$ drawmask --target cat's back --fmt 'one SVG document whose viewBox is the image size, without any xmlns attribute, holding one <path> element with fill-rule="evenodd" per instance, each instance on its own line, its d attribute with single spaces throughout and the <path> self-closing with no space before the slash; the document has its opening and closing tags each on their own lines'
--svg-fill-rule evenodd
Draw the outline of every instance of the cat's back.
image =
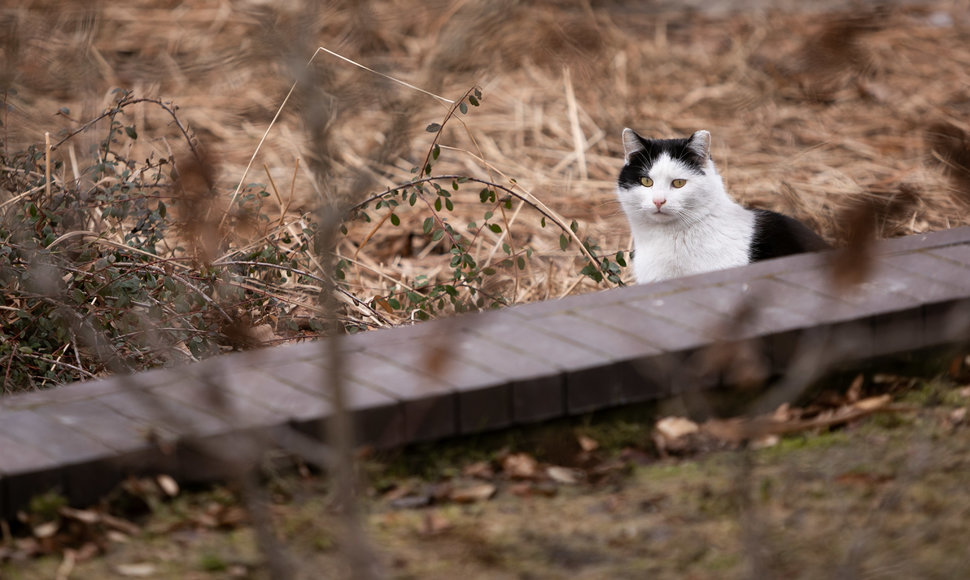
<svg viewBox="0 0 970 580">
<path fill-rule="evenodd" d="M 801 253 L 824 250 L 830 247 L 817 233 L 796 219 L 770 210 L 756 209 L 751 211 L 754 216 L 751 243 L 749 250 L 749 258 L 752 262 Z"/>
</svg>

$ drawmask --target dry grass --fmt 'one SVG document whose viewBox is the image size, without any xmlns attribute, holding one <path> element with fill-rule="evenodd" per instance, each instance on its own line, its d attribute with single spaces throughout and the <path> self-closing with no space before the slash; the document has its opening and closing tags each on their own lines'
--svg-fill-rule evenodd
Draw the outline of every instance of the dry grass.
<svg viewBox="0 0 970 580">
<path fill-rule="evenodd" d="M 483 87 L 484 104 L 446 126 L 435 174 L 460 173 L 529 192 L 600 243 L 605 253 L 630 248 L 628 231 L 612 191 L 620 161 L 619 130 L 628 125 L 649 136 L 675 136 L 705 127 L 714 135 L 714 154 L 730 191 L 745 204 L 781 210 L 808 221 L 833 242 L 846 240 L 842 208 L 877 207 L 870 230 L 882 238 L 967 224 L 965 182 L 947 160 L 964 159 L 970 106 L 970 10 L 965 0 L 840 14 L 749 12 L 720 16 L 657 11 L 621 3 L 401 1 L 290 3 L 280 9 L 261 2 L 183 4 L 147 1 L 89 8 L 44 1 L 4 10 L 3 80 L 17 92 L 8 94 L 4 144 L 8 150 L 43 141 L 43 133 L 74 129 L 110 105 L 114 86 L 131 88 L 136 96 L 171 100 L 215 166 L 209 168 L 223 208 L 238 182 L 267 182 L 269 226 L 223 233 L 236 248 L 299 227 L 304 216 L 323 201 L 347 204 L 410 180 L 432 143 L 424 126 L 442 120 L 448 108 L 437 100 L 321 53 L 309 68 L 304 64 L 320 45 L 382 72 L 454 100 L 475 84 Z M 364 304 L 349 314 L 378 325 L 402 321 L 370 310 L 374 296 L 386 296 L 394 286 L 447 274 L 447 262 L 420 232 L 424 214 L 402 212 L 402 227 L 355 223 L 337 246 L 340 256 L 353 260 L 347 276 L 352 294 Z M 527 205 L 507 213 L 515 244 L 535 247 L 537 257 L 522 274 L 508 268 L 489 286 L 512 302 L 532 301 L 592 290 L 597 285 L 578 273 L 584 262 L 578 252 L 561 253 L 555 228 L 539 228 L 539 216 Z M 132 107 L 125 112 L 143 137 L 129 144 L 132 159 L 187 154 L 187 146 L 169 116 L 153 107 Z M 92 129 L 54 151 L 65 163 L 59 178 L 67 183 L 100 134 Z M 474 188 L 459 197 L 453 220 L 459 224 L 482 217 Z M 294 79 L 299 86 L 246 174 L 246 166 Z M 478 261 L 491 257 L 501 240 L 482 235 L 475 250 Z M 314 289 L 292 288 L 291 301 L 307 305 Z"/>
</svg>

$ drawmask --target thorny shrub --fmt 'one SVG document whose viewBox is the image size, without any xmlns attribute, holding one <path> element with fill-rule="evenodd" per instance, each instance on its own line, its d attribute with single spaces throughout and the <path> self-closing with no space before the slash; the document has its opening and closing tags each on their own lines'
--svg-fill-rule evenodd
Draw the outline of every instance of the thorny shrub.
<svg viewBox="0 0 970 580">
<path fill-rule="evenodd" d="M 386 227 L 408 228 L 443 248 L 441 254 L 448 262 L 447 274 L 398 281 L 389 292 L 374 296 L 354 295 L 356 286 L 346 283 L 347 257 L 337 256 L 335 272 L 324 272 L 314 254 L 317 216 L 309 214 L 271 219 L 264 205 L 271 195 L 263 184 L 246 184 L 226 208 L 210 177 L 212 161 L 179 120 L 175 105 L 117 90 L 114 104 L 96 119 L 61 137 L 54 150 L 80 133 L 104 131 L 79 179 L 67 179 L 61 162 L 50 160 L 50 146 L 36 145 L 15 154 L 0 146 L 0 279 L 3 289 L 0 370 L 3 392 L 28 390 L 116 372 L 129 372 L 203 358 L 227 350 L 321 335 L 335 317 L 349 333 L 400 320 L 424 320 L 439 315 L 506 306 L 513 300 L 485 286 L 493 279 L 524 268 L 534 250 L 516 243 L 512 235 L 500 237 L 502 258 L 492 265 L 475 252 L 484 231 L 499 235 L 510 228 L 506 212 L 518 198 L 539 213 L 543 228 L 550 222 L 561 229 L 560 246 L 564 251 L 579 244 L 587 263 L 581 273 L 603 284 L 620 285 L 620 267 L 625 265 L 623 253 L 603 258 L 595 241 L 577 238 L 578 223 L 565 224 L 536 201 L 510 187 L 464 175 L 432 175 L 432 169 L 442 150 L 437 141 L 447 120 L 478 104 L 483 95 L 475 87 L 458 100 L 442 122 L 426 127 L 436 136 L 422 167 L 414 168 L 411 181 L 372 196 L 347 210 L 346 220 L 376 221 L 373 231 Z M 143 160 L 125 158 L 126 143 L 139 139 L 138 127 L 127 122 L 126 109 L 137 104 L 161 107 L 181 130 L 192 154 L 186 159 L 154 154 Z M 465 188 L 484 209 L 482 218 L 460 227 L 448 220 Z M 317 297 L 328 289 L 343 294 L 346 311 L 328 314 L 318 307 Z"/>
</svg>

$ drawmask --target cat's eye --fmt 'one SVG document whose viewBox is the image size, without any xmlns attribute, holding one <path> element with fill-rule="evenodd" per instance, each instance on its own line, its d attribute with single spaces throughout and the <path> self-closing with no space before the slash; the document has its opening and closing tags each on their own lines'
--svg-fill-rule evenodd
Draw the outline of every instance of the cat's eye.
<svg viewBox="0 0 970 580">
<path fill-rule="evenodd" d="M 674 179 L 671 183 L 672 187 L 677 188 L 681 188 L 686 184 L 687 180 L 685 179 Z"/>
<path fill-rule="evenodd" d="M 647 177 L 641 177 L 640 181 L 643 186 L 646 187 L 652 187 L 653 185 L 653 181 L 651 178 Z"/>
</svg>

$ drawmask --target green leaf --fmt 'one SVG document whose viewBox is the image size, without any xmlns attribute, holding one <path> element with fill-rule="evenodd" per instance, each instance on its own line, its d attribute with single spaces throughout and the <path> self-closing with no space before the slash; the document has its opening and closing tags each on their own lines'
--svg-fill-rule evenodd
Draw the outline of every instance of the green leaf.
<svg viewBox="0 0 970 580">
<path fill-rule="evenodd" d="M 468 99 L 469 103 L 474 106 L 479 106 L 479 101 L 476 97 L 475 95 L 470 95 Z"/>
<path fill-rule="evenodd" d="M 570 228 L 572 232 L 576 233 L 578 230 L 578 224 L 576 220 L 573 220 L 570 225 Z"/>
<path fill-rule="evenodd" d="M 400 224 L 400 219 L 396 214 L 392 213 L 390 215 L 390 220 L 393 226 L 399 226 Z"/>
<path fill-rule="evenodd" d="M 126 126 L 125 129 L 126 134 L 132 139 L 137 139 L 137 132 L 134 126 Z"/>
<path fill-rule="evenodd" d="M 520 270 L 524 270 L 525 268 L 525 259 L 521 256 L 520 255 L 517 259 L 517 265 Z"/>
<path fill-rule="evenodd" d="M 435 201 L 434 206 L 435 210 L 440 212 L 442 208 L 442 198 L 438 197 Z"/>
<path fill-rule="evenodd" d="M 430 133 L 434 133 L 440 131 L 442 126 L 438 123 L 431 123 L 426 127 L 426 131 Z"/>
<path fill-rule="evenodd" d="M 489 229 L 493 232 L 499 235 L 502 231 L 502 227 L 498 224 L 489 224 Z"/>
<path fill-rule="evenodd" d="M 540 224 L 542 228 L 545 228 L 546 226 L 546 220 L 545 216 L 543 216 L 540 221 Z"/>
<path fill-rule="evenodd" d="M 440 148 L 438 144 L 436 143 L 433 148 L 432 151 L 432 158 L 433 160 L 437 160 L 440 154 Z"/>
<path fill-rule="evenodd" d="M 445 206 L 448 211 L 453 211 L 454 209 L 454 205 L 451 199 L 446 199 L 445 202 Z"/>
<path fill-rule="evenodd" d="M 441 239 L 444 235 L 444 230 L 440 229 L 438 229 L 433 233 L 432 238 L 433 241 L 437 241 Z"/>
<path fill-rule="evenodd" d="M 429 217 L 424 220 L 422 229 L 424 234 L 430 233 L 434 225 L 434 221 L 433 217 Z"/>
<path fill-rule="evenodd" d="M 617 253 L 615 257 L 616 263 L 623 267 L 626 267 L 627 265 L 622 251 L 617 252 Z"/>
<path fill-rule="evenodd" d="M 459 105 L 459 110 L 460 110 L 462 114 L 467 114 L 468 110 L 468 106 L 465 102 L 461 102 Z"/>
<path fill-rule="evenodd" d="M 495 268 L 487 267 L 482 270 L 482 274 L 489 276 L 494 275 L 496 272 Z"/>
<path fill-rule="evenodd" d="M 581 274 L 582 274 L 591 278 L 597 282 L 601 282 L 603 279 L 603 277 L 599 270 L 592 264 L 588 264 L 581 270 Z"/>
<path fill-rule="evenodd" d="M 566 234 L 561 234 L 560 237 L 559 243 L 561 250 L 565 251 L 569 245 L 570 243 L 570 238 L 565 235 Z"/>
</svg>

